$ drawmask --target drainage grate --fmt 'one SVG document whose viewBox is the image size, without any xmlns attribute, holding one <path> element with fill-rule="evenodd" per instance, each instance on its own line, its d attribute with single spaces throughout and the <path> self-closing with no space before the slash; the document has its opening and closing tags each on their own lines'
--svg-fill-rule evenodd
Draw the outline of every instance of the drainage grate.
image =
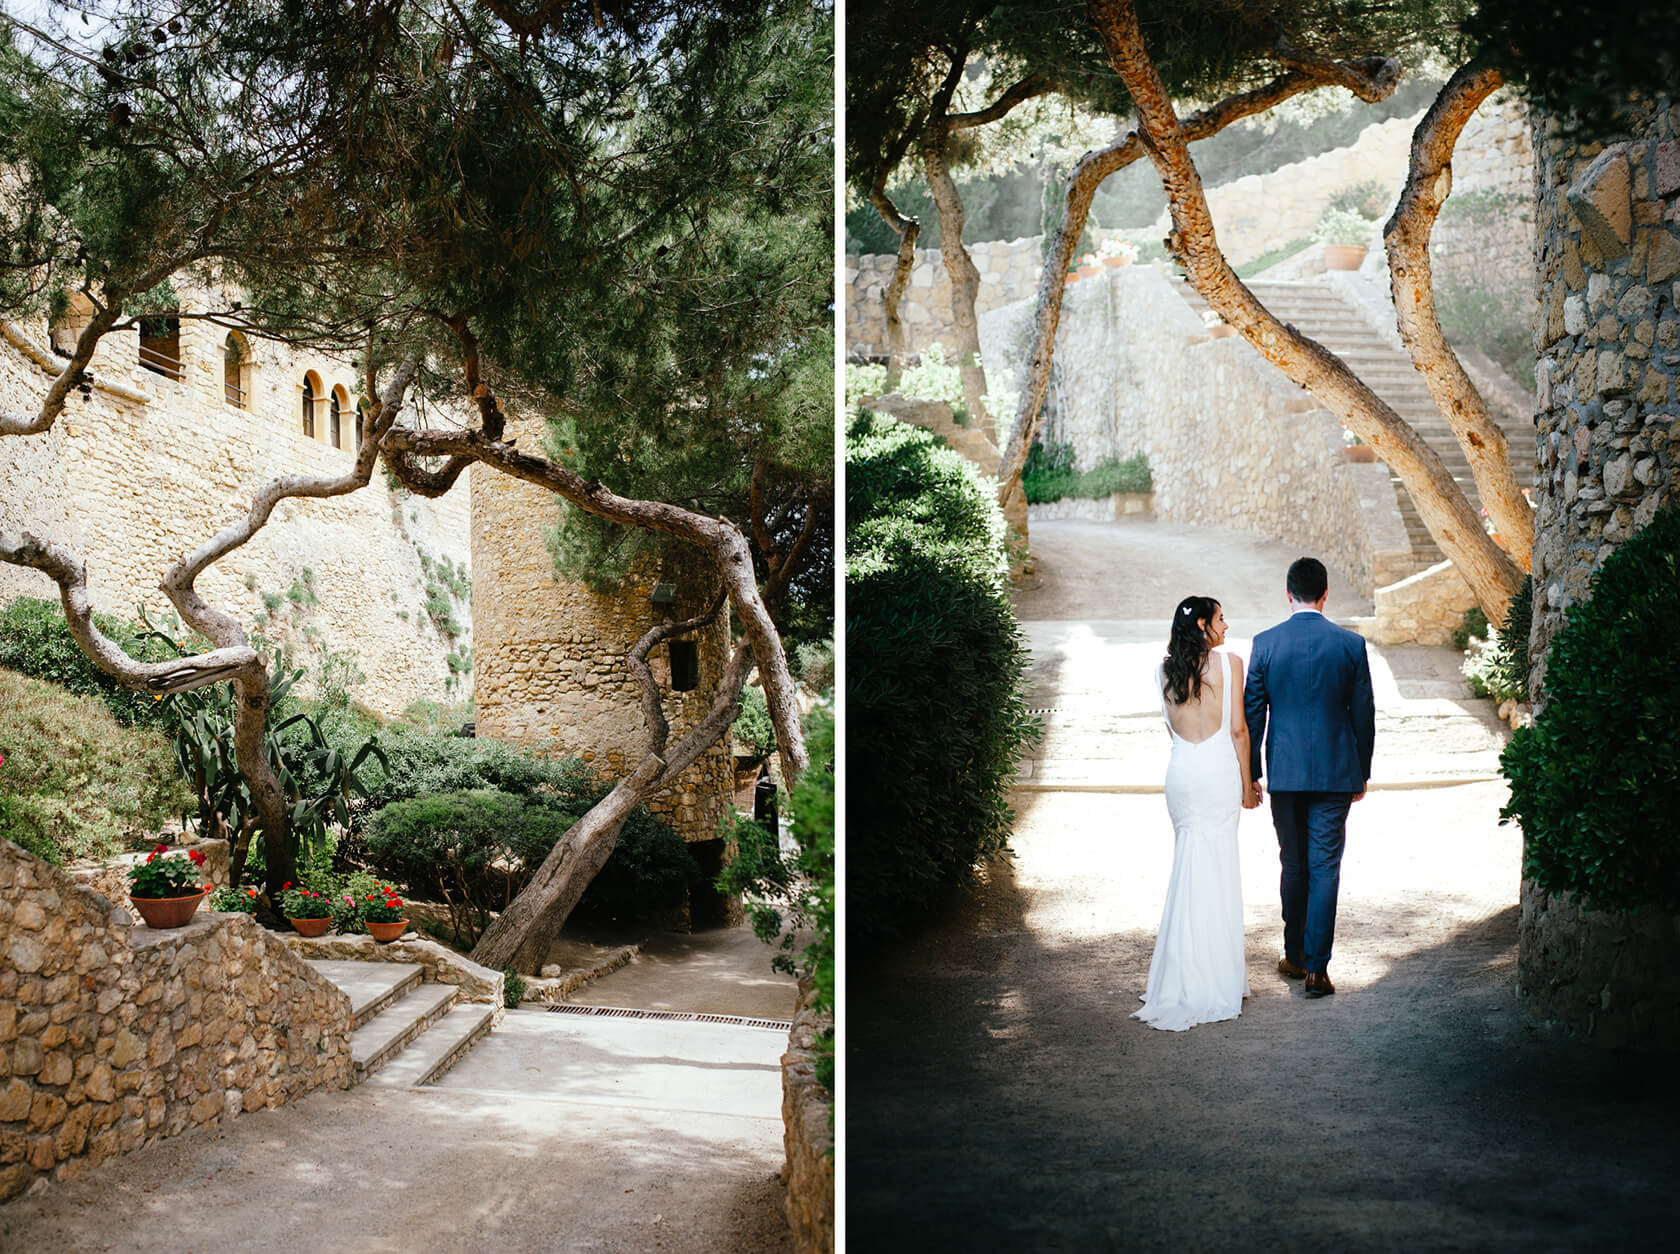
<svg viewBox="0 0 1680 1254">
<path fill-rule="evenodd" d="M 757 1019 L 728 1015 L 692 1012 L 665 1011 L 556 1003 L 548 1007 L 549 1012 L 601 1016 L 713 1023 L 776 1030 L 785 1032 L 791 1030 L 791 1020 Z"/>
<path fill-rule="evenodd" d="M 1025 712 L 1029 715 L 1036 716 L 1062 713 L 1061 707 L 1043 707 L 1041 708 L 1030 708 Z"/>
</svg>

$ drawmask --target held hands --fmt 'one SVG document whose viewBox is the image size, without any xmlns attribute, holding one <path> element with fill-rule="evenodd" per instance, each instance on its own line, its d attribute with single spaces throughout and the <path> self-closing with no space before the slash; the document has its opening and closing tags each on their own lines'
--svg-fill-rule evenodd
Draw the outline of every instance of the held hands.
<svg viewBox="0 0 1680 1254">
<path fill-rule="evenodd" d="M 1263 794 L 1262 784 L 1258 781 L 1253 781 L 1247 785 L 1243 796 L 1242 805 L 1244 809 L 1254 809 L 1260 806 Z"/>
</svg>

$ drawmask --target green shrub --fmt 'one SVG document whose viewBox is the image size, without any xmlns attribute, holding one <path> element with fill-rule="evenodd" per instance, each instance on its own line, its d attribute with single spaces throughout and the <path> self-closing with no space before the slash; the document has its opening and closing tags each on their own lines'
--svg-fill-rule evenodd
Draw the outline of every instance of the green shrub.
<svg viewBox="0 0 1680 1254">
<path fill-rule="evenodd" d="M 776 745 L 774 730 L 762 688 L 747 687 L 742 690 L 740 712 L 731 730 L 737 754 L 761 761 L 774 752 Z"/>
<path fill-rule="evenodd" d="M 813 1007 L 820 1012 L 833 1012 L 835 991 L 835 921 L 834 718 L 829 710 L 818 708 L 806 721 L 805 730 L 810 766 L 788 796 L 791 835 L 798 851 L 791 860 L 783 857 L 777 836 L 756 822 L 742 818 L 732 829 L 736 851 L 716 881 L 723 894 L 746 897 L 746 910 L 757 937 L 780 948 L 772 967 L 811 979 L 813 986 Z M 833 1092 L 833 1028 L 827 1030 L 815 1049 L 818 1079 Z M 800 936 L 809 939 L 796 961 L 793 952 Z"/>
<path fill-rule="evenodd" d="M 1030 450 L 1022 475 L 1022 486 L 1029 504 L 1046 503 L 1062 499 L 1102 499 L 1116 493 L 1144 493 L 1152 490 L 1152 479 L 1145 455 L 1140 452 L 1123 461 L 1111 457 L 1084 472 L 1074 470 L 1074 451 L 1071 445 L 1035 443 Z"/>
<path fill-rule="evenodd" d="M 592 782 L 586 788 L 523 795 L 484 788 L 425 794 L 386 805 L 369 820 L 364 842 L 375 865 L 406 884 L 412 892 L 448 903 L 457 941 L 474 945 L 492 916 L 515 898 L 553 847 L 578 818 L 609 790 Z M 679 905 L 700 871 L 683 841 L 640 806 L 623 825 L 616 848 L 575 909 L 577 917 L 599 920 L 635 919 Z"/>
<path fill-rule="evenodd" d="M 0 669 L 0 834 L 55 864 L 82 857 L 105 857 L 147 842 L 191 803 L 178 779 L 168 743 L 155 727 L 122 727 L 110 709 L 94 696 L 69 694 L 52 682 Z"/>
<path fill-rule="evenodd" d="M 1666 509 L 1607 559 L 1594 578 L 1591 599 L 1571 607 L 1551 649 L 1545 680 L 1545 703 L 1534 725 L 1517 730 L 1500 759 L 1512 793 L 1501 817 L 1519 820 L 1525 837 L 1524 874 L 1548 891 L 1574 893 L 1593 908 L 1680 910 L 1680 759 L 1680 650 L 1673 645 L 1674 624 L 1680 621 L 1680 510 Z"/>
<path fill-rule="evenodd" d="M 72 693 L 99 698 L 123 726 L 158 722 L 164 715 L 153 695 L 123 686 L 96 666 L 84 653 L 71 634 L 58 602 L 23 596 L 0 610 L 0 667 L 51 682 Z M 135 629 L 97 612 L 92 618 L 97 628 L 140 660 L 157 661 L 176 655 L 154 644 L 137 644 Z"/>
<path fill-rule="evenodd" d="M 1472 639 L 1487 640 L 1490 625 L 1483 610 L 1478 606 L 1471 607 L 1462 614 L 1460 626 L 1451 633 L 1452 646 L 1461 652 L 1467 650 Z"/>
<path fill-rule="evenodd" d="M 1532 578 L 1526 576 L 1523 583 L 1511 600 L 1504 623 L 1499 630 L 1487 632 L 1486 640 L 1472 640 L 1462 670 L 1475 694 L 1499 701 L 1512 700 L 1526 701 L 1528 697 L 1529 662 L 1527 645 L 1532 614 Z"/>
<path fill-rule="evenodd" d="M 954 423 L 967 426 L 969 418 L 962 386 L 960 363 L 945 361 L 943 345 L 935 343 L 921 353 L 918 363 L 904 368 L 896 390 L 906 396 L 946 402 L 952 408 Z M 853 364 L 846 366 L 846 396 L 848 407 L 857 404 L 862 398 L 881 394 L 886 388 L 887 368 L 882 364 Z"/>
<path fill-rule="evenodd" d="M 849 935 L 865 946 L 903 930 L 949 887 L 969 882 L 978 863 L 1005 855 L 1012 814 L 1005 802 L 1019 752 L 1038 732 L 1022 700 L 1021 683 L 1028 657 L 1009 599 L 1004 522 L 990 490 L 963 459 L 922 430 L 866 414 L 849 424 L 847 435 L 847 653 L 849 726 L 860 730 L 848 752 Z"/>
<path fill-rule="evenodd" d="M 504 970 L 504 1006 L 509 1009 L 518 1008 L 527 986 L 526 982 L 522 975 L 510 966 Z"/>
</svg>

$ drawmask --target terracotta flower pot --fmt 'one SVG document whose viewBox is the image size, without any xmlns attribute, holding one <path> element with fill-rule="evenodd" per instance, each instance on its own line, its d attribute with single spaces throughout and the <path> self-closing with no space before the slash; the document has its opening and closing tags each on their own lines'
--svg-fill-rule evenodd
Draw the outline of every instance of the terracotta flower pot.
<svg viewBox="0 0 1680 1254">
<path fill-rule="evenodd" d="M 407 918 L 390 922 L 381 922 L 365 921 L 365 925 L 369 933 L 378 943 L 388 943 L 394 941 L 408 928 L 408 922 Z"/>
<path fill-rule="evenodd" d="M 147 926 L 156 929 L 165 929 L 185 926 L 191 919 L 200 904 L 209 894 L 209 890 L 202 890 L 189 896 L 166 898 L 143 898 L 130 896 L 130 901 Z"/>
<path fill-rule="evenodd" d="M 1367 252 L 1365 247 L 1358 245 L 1324 245 L 1324 251 L 1326 267 L 1330 270 L 1355 271 L 1359 269 Z"/>
<path fill-rule="evenodd" d="M 1236 328 L 1228 324 L 1221 323 L 1208 326 L 1208 332 L 1211 338 L 1226 338 L 1235 337 L 1239 334 Z"/>
<path fill-rule="evenodd" d="M 1077 272 L 1081 278 L 1092 277 L 1102 273 L 1104 266 L 1100 265 L 1083 265 L 1079 267 Z"/>
<path fill-rule="evenodd" d="M 292 918 L 288 917 L 288 921 L 299 934 L 305 937 L 319 937 L 325 934 L 332 922 L 331 917 L 309 918 Z"/>
<path fill-rule="evenodd" d="M 1357 463 L 1375 463 L 1378 459 L 1376 450 L 1368 445 L 1352 445 L 1344 447 L 1344 457 L 1346 461 Z"/>
<path fill-rule="evenodd" d="M 1107 268 L 1119 268 L 1131 265 L 1131 258 L 1126 256 L 1105 256 L 1103 259 L 1103 265 Z"/>
</svg>

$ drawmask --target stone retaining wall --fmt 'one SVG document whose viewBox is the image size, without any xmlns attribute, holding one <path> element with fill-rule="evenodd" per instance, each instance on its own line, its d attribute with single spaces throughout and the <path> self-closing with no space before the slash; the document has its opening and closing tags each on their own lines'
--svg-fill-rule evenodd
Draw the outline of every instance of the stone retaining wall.
<svg viewBox="0 0 1680 1254">
<path fill-rule="evenodd" d="M 1379 645 L 1411 644 L 1443 646 L 1451 643 L 1453 632 L 1460 628 L 1465 612 L 1479 603 L 1452 561 L 1444 561 L 1395 583 L 1377 589 L 1374 597 L 1375 619 L 1370 638 Z"/>
<path fill-rule="evenodd" d="M 1093 499 L 1069 498 L 1028 506 L 1028 518 L 1032 521 L 1047 521 L 1067 519 L 1105 521 L 1114 520 L 1129 516 L 1150 514 L 1153 510 L 1153 493 L 1116 493 L 1106 497 Z"/>
<path fill-rule="evenodd" d="M 788 1050 L 782 1057 L 786 1211 L 799 1254 L 834 1254 L 835 1240 L 833 1097 L 816 1079 L 812 1050 L 821 1032 L 832 1027 L 832 1016 L 817 1016 L 806 1003 L 808 988 L 802 989 L 801 1005 L 793 1022 Z"/>
<path fill-rule="evenodd" d="M 884 299 L 898 260 L 894 255 L 853 255 L 845 258 L 846 312 L 846 343 L 848 357 L 885 357 L 887 350 Z M 899 304 L 907 351 L 919 353 L 936 343 L 948 346 L 954 343 L 949 277 L 939 249 L 916 250 L 909 286 Z M 1042 236 L 1014 240 L 973 243 L 968 248 L 982 280 L 976 300 L 977 314 L 1035 295 L 1042 268 Z"/>
<path fill-rule="evenodd" d="M 0 841 L 0 1201 L 16 1196 L 40 1180 L 71 1178 L 98 1162 L 194 1127 L 211 1125 L 263 1107 L 277 1107 L 322 1087 L 346 1088 L 351 1077 L 350 1000 L 245 915 L 200 912 L 186 928 L 159 931 L 132 924 L 126 911 L 14 845 Z"/>
<path fill-rule="evenodd" d="M 1105 459 L 1145 453 L 1153 476 L 1153 511 L 1161 519 L 1261 534 L 1313 553 L 1348 577 L 1358 597 L 1373 595 L 1378 555 L 1404 543 L 1399 514 L 1387 485 L 1386 467 L 1345 462 L 1339 421 L 1262 359 L 1240 338 L 1213 339 L 1164 274 L 1144 265 L 1107 271 L 1071 290 L 1056 347 L 1057 420 L 1050 438 L 1074 445 L 1076 466 L 1083 470 Z M 985 360 L 1020 371 L 1034 305 L 1026 301 L 986 314 L 979 320 Z"/>
<path fill-rule="evenodd" d="M 1680 1047 L 1680 967 L 1674 960 L 1680 949 L 1680 917 L 1649 911 L 1631 916 L 1620 912 L 1584 910 L 1574 897 L 1549 894 L 1526 879 L 1522 886 L 1518 970 L 1518 995 L 1533 1017 L 1554 1028 L 1605 1047 L 1671 1053 Z"/>
</svg>

